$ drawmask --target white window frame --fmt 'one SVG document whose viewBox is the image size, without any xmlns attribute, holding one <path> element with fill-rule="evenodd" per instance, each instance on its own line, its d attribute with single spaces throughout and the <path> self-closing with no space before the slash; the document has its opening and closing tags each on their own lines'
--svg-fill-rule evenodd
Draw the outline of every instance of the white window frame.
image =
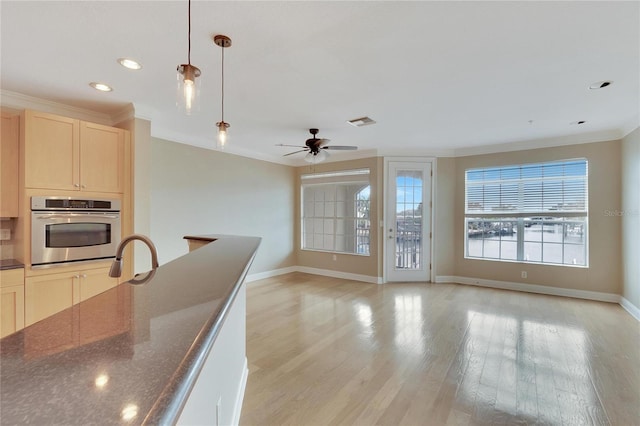
<svg viewBox="0 0 640 426">
<path fill-rule="evenodd" d="M 362 256 L 370 256 L 371 250 L 371 217 L 366 219 L 358 217 L 358 202 L 357 197 L 365 187 L 371 188 L 370 177 L 370 170 L 367 168 L 323 173 L 301 174 L 300 199 L 300 249 L 307 251 L 315 251 Z M 305 197 L 305 187 L 325 187 L 345 185 L 353 186 L 359 184 L 363 186 L 354 193 L 354 199 L 349 201 L 354 205 L 349 211 L 351 215 L 344 214 L 340 215 L 337 210 L 337 200 L 328 200 L 327 209 L 332 211 L 332 215 L 326 212 L 319 216 L 315 216 L 315 211 L 310 217 L 306 212 Z M 305 220 L 315 220 L 332 221 L 331 232 L 332 248 L 319 247 L 314 243 L 311 247 L 306 245 L 307 231 Z M 338 235 L 352 235 L 350 234 L 337 234 L 339 228 L 337 222 L 341 220 L 353 221 L 353 251 L 342 250 L 338 249 L 339 241 Z M 366 237 L 369 242 L 367 253 L 358 253 L 359 243 L 362 237 Z M 369 223 L 367 236 L 358 231 L 358 224 L 361 220 Z M 324 235 L 328 236 L 331 234 L 323 232 L 322 234 L 314 233 L 314 235 Z M 369 210 L 371 207 L 369 198 Z"/>
<path fill-rule="evenodd" d="M 468 169 L 465 173 L 464 255 L 465 259 L 511 262 L 588 268 L 589 263 L 588 162 L 585 158 L 527 164 Z M 503 235 L 512 235 L 516 234 L 516 258 L 503 257 Z M 568 263 L 565 253 L 570 246 L 581 247 L 584 258 L 584 264 Z M 539 260 L 528 258 L 525 252 L 525 243 L 540 246 Z M 544 248 L 557 250 L 560 246 L 560 262 L 545 261 Z M 498 242 L 498 257 L 487 257 L 484 250 L 487 241 Z M 545 233 L 549 228 L 554 229 L 561 229 L 561 241 L 544 241 Z M 540 227 L 540 240 L 528 240 L 525 230 L 532 226 Z M 470 240 L 479 238 L 482 240 L 481 254 L 470 254 Z M 565 174 L 566 168 L 574 166 L 584 167 L 585 175 Z M 583 244 L 573 243 L 567 240 L 572 232 L 583 235 Z M 474 225 L 481 224 L 478 230 L 480 237 L 471 236 L 470 222 Z M 540 170 L 540 176 L 527 176 L 526 170 Z M 505 239 L 504 243 L 513 246 L 514 239 Z M 526 193 L 525 186 L 535 189 Z M 544 190 L 545 186 L 549 194 L 545 199 Z M 545 170 L 550 173 L 545 177 Z"/>
</svg>

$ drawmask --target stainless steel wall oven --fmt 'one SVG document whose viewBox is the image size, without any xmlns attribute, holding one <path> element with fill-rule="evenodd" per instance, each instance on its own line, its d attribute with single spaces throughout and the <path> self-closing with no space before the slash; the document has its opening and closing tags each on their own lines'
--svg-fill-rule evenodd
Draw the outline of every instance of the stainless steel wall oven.
<svg viewBox="0 0 640 426">
<path fill-rule="evenodd" d="M 31 197 L 31 266 L 39 267 L 94 260 L 114 258 L 117 246 L 121 235 L 120 200 L 114 199 L 91 199 L 76 197 Z"/>
</svg>

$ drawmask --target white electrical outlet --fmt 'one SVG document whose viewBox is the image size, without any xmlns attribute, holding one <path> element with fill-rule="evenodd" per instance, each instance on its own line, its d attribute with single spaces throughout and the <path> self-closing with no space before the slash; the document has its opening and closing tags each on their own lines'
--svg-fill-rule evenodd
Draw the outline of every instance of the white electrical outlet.
<svg viewBox="0 0 640 426">
<path fill-rule="evenodd" d="M 336 261 L 337 260 L 337 256 L 334 254 L 332 258 L 333 261 Z"/>
<path fill-rule="evenodd" d="M 5 240 L 10 240 L 11 238 L 11 230 L 9 229 L 0 229 L 0 240 L 4 241 Z"/>
<path fill-rule="evenodd" d="M 220 426 L 221 408 L 221 395 L 218 399 L 216 406 L 216 413 L 215 424 L 216 426 Z"/>
<path fill-rule="evenodd" d="M 521 271 L 521 278 L 526 279 L 527 277 L 527 272 L 525 271 Z"/>
</svg>

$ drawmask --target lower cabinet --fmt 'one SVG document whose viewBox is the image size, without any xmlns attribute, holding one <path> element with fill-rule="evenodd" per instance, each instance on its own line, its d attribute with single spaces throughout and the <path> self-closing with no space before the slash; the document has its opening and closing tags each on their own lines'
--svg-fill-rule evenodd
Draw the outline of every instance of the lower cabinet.
<svg viewBox="0 0 640 426">
<path fill-rule="evenodd" d="M 96 269 L 43 275 L 25 278 L 25 325 L 30 325 L 38 321 L 61 311 L 89 298 L 116 286 L 118 282 L 116 278 L 108 277 L 109 268 Z"/>
<path fill-rule="evenodd" d="M 20 268 L 11 270 L 0 271 L 0 338 L 24 328 L 24 270 Z"/>
<path fill-rule="evenodd" d="M 130 343 L 132 290 L 130 286 L 118 286 L 112 291 L 104 292 L 76 306 L 72 309 L 66 309 L 42 321 L 37 322 L 24 330 L 24 353 L 26 358 L 35 359 L 111 338 L 119 339 L 119 343 L 108 347 L 109 353 L 116 357 L 121 356 L 128 357 L 132 356 Z"/>
</svg>

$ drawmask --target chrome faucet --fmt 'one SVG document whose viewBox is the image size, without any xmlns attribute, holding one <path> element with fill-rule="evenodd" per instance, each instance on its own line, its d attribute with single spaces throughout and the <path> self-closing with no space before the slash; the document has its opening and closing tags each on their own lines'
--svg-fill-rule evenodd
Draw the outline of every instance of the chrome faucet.
<svg viewBox="0 0 640 426">
<path fill-rule="evenodd" d="M 130 242 L 134 240 L 139 240 L 145 243 L 149 248 L 151 253 L 152 259 L 152 269 L 155 269 L 159 266 L 157 256 L 157 251 L 152 241 L 147 237 L 143 235 L 139 234 L 132 234 L 121 241 L 118 246 L 116 252 L 116 257 L 111 266 L 109 273 L 109 277 L 120 277 L 122 270 L 122 257 L 125 246 Z"/>
</svg>

